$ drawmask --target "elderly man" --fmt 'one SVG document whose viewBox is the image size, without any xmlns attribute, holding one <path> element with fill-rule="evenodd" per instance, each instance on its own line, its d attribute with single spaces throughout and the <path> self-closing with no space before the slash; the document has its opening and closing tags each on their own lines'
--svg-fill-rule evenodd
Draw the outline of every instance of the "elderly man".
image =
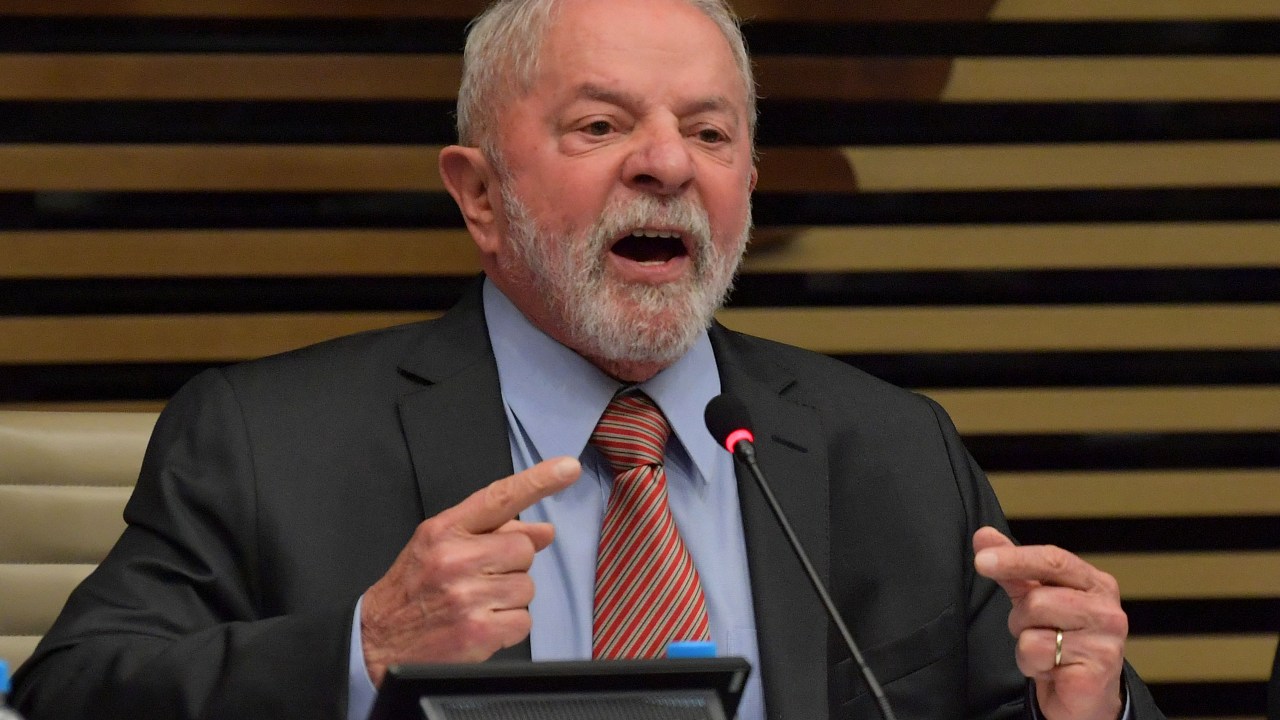
<svg viewBox="0 0 1280 720">
<path fill-rule="evenodd" d="M 821 356 L 732 333 L 711 322 L 732 280 L 750 230 L 755 102 L 750 66 L 735 19 L 721 0 L 506 0 L 491 8 L 470 31 L 459 103 L 460 144 L 443 150 L 439 168 L 480 251 L 486 278 L 441 320 L 361 335 L 199 376 L 172 400 L 157 427 L 119 545 L 79 590 L 18 679 L 17 703 L 33 718 L 361 718 L 391 663 L 653 656 L 671 639 L 708 638 L 757 666 L 741 718 L 871 718 L 874 706 L 761 501 L 702 427 L 702 406 L 724 389 L 742 398 L 757 420 L 760 458 L 781 482 L 778 492 L 892 701 L 904 718 L 1022 718 L 1039 711 L 1052 720 L 1162 717 L 1122 656 L 1127 626 L 1114 580 L 1062 549 L 1013 546 L 992 492 L 939 407 Z"/>
</svg>

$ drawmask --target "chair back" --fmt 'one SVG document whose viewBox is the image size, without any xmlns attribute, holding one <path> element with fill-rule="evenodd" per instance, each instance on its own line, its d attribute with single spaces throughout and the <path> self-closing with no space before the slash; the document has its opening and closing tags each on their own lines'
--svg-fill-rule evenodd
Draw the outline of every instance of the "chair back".
<svg viewBox="0 0 1280 720">
<path fill-rule="evenodd" d="M 157 417 L 156 413 L 8 411 L 0 411 L 0 656 L 15 667 L 26 659 L 55 619 L 71 591 L 99 563 L 124 530 L 122 510 L 137 479 L 146 446 Z"/>
</svg>

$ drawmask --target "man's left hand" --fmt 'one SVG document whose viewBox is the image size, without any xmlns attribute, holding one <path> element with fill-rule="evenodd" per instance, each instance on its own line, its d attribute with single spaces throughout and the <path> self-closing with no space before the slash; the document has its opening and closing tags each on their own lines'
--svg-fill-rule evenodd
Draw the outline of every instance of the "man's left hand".
<svg viewBox="0 0 1280 720">
<path fill-rule="evenodd" d="M 1117 720 L 1123 709 L 1121 690 L 1125 640 L 1128 630 L 1127 617 L 1121 607 L 1119 589 L 1115 578 L 1063 549 L 1051 546 L 1018 546 L 994 528 L 983 527 L 974 534 L 975 568 L 980 574 L 997 582 L 1009 595 L 1014 606 L 1009 618 L 1009 630 L 1017 640 L 1016 659 L 1020 671 L 1035 681 L 1038 704 L 1047 720 Z"/>
</svg>

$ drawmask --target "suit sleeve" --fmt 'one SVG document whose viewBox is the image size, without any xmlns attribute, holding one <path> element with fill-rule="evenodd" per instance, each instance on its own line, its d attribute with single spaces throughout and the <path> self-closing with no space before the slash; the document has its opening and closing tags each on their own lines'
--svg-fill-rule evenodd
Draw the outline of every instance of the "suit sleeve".
<svg viewBox="0 0 1280 720">
<path fill-rule="evenodd" d="M 970 705 L 979 716 L 1005 717 L 1009 704 L 1000 706 L 1000 694 L 986 695 L 989 689 L 995 691 L 997 687 L 983 680 L 982 676 L 997 667 L 1007 667 L 1015 646 L 1007 629 L 1009 601 L 997 584 L 978 575 L 970 566 L 967 570 L 972 578 L 969 605 L 969 629 Z M 972 517 L 971 532 L 984 525 L 989 525 L 1012 537 L 1004 514 L 985 474 L 961 443 L 958 433 L 944 411 L 935 401 L 929 401 L 942 429 L 962 496 L 966 498 Z M 1164 720 L 1165 716 L 1157 707 L 1149 691 L 1132 667 L 1126 661 L 1123 671 L 1129 699 L 1129 712 L 1124 720 Z M 1034 699 L 1034 685 L 1027 680 L 1024 709 L 1012 717 L 1040 718 Z M 1009 642 L 989 642 L 994 637 L 1005 637 Z"/>
<path fill-rule="evenodd" d="M 15 704 L 30 720 L 96 718 L 340 718 L 345 715 L 349 638 L 354 598 L 321 600 L 302 612 L 272 615 L 263 610 L 262 585 L 288 579 L 263 576 L 258 555 L 259 523 L 251 441 L 233 390 L 219 370 L 196 377 L 173 398 L 160 418 L 149 445 L 135 492 L 125 509 L 126 531 L 98 569 L 73 593 L 57 622 L 15 679 Z"/>
</svg>

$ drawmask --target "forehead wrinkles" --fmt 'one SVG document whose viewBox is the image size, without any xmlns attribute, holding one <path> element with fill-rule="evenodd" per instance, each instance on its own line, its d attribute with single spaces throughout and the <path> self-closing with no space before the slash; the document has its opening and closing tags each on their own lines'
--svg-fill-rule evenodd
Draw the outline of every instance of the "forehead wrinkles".
<svg viewBox="0 0 1280 720">
<path fill-rule="evenodd" d="M 493 150 L 493 135 L 497 130 L 497 117 L 512 100 L 521 98 L 531 91 L 542 68 L 542 57 L 547 36 L 560 25 L 557 21 L 570 0 L 500 0 L 474 22 L 470 28 L 464 54 L 463 86 L 460 90 L 457 117 L 460 143 Z M 757 116 L 755 84 L 750 61 L 733 11 L 720 0 L 684 0 L 688 5 L 714 23 L 736 66 L 736 75 L 745 99 L 747 124 L 754 144 Z"/>
</svg>

